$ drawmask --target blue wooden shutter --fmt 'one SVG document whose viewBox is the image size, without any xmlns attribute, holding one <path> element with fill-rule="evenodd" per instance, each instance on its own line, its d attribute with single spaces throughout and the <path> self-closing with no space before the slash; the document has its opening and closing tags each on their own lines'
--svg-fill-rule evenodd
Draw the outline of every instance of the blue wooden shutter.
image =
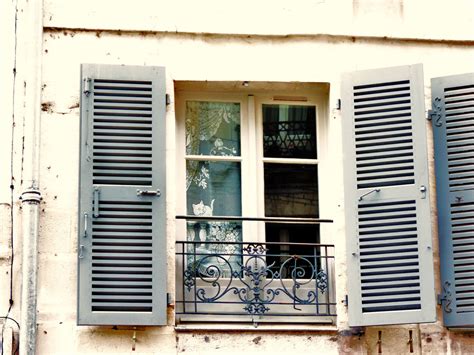
<svg viewBox="0 0 474 355">
<path fill-rule="evenodd" d="M 435 302 L 430 220 L 430 206 L 428 192 L 428 179 L 422 66 L 416 65 L 350 73 L 343 77 L 342 112 L 347 253 L 349 325 L 355 326 L 431 322 L 435 320 Z"/>
<path fill-rule="evenodd" d="M 105 324 L 122 325 L 155 325 L 166 324 L 166 243 L 165 210 L 165 68 L 99 65 L 81 65 L 81 145 L 80 168 L 78 254 L 79 261 L 78 300 L 78 324 L 85 325 Z"/>
<path fill-rule="evenodd" d="M 474 325 L 474 73 L 432 79 L 432 110 L 430 114 L 432 119 L 434 139 L 437 195 L 438 223 L 441 267 L 442 289 L 442 303 L 444 323 L 449 327 Z"/>
</svg>

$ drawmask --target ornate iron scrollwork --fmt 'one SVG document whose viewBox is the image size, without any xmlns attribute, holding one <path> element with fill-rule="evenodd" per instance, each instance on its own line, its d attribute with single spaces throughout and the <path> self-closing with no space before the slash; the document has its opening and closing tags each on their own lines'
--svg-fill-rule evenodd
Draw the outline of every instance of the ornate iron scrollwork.
<svg viewBox="0 0 474 355">
<path fill-rule="evenodd" d="M 250 315 L 263 315 L 271 311 L 271 306 L 277 304 L 292 304 L 294 310 L 301 310 L 298 306 L 307 305 L 317 305 L 323 302 L 318 298 L 327 291 L 329 283 L 327 271 L 322 268 L 321 257 L 319 250 L 315 249 L 313 258 L 297 255 L 278 255 L 278 262 L 267 263 L 266 253 L 268 250 L 263 244 L 252 243 L 241 246 L 242 253 L 237 252 L 231 255 L 212 252 L 208 254 L 200 254 L 193 257 L 193 262 L 188 264 L 183 273 L 183 281 L 186 291 L 192 294 L 196 302 L 210 304 L 208 303 L 228 302 L 229 296 L 234 295 L 234 300 L 243 305 L 243 310 Z"/>
</svg>

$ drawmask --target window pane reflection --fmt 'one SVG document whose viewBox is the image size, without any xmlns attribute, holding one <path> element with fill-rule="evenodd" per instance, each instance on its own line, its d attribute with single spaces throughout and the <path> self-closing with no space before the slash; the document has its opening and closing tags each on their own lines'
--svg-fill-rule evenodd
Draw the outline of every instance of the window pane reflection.
<svg viewBox="0 0 474 355">
<path fill-rule="evenodd" d="M 276 217 L 309 217 L 316 218 L 319 216 L 318 205 L 317 166 L 304 164 L 284 164 L 264 163 L 264 170 L 265 196 L 265 215 Z"/>
<path fill-rule="evenodd" d="M 264 157 L 287 158 L 304 158 L 313 159 L 317 158 L 316 145 L 316 111 L 314 106 L 280 105 L 271 104 L 273 105 L 263 105 L 263 127 Z"/>
</svg>

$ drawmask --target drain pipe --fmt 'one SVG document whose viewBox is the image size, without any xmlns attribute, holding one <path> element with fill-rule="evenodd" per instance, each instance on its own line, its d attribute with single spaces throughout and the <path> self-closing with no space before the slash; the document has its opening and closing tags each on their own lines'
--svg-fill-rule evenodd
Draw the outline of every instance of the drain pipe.
<svg viewBox="0 0 474 355">
<path fill-rule="evenodd" d="M 18 27 L 23 48 L 18 51 L 24 56 L 23 67 L 19 73 L 25 84 L 24 98 L 25 132 L 24 130 L 23 179 L 21 201 L 22 263 L 21 312 L 20 347 L 20 354 L 35 354 L 37 326 L 36 322 L 37 306 L 37 276 L 38 260 L 37 255 L 38 251 L 37 246 L 41 194 L 39 188 L 39 177 L 41 94 L 41 85 L 43 26 L 43 0 L 32 1 L 24 0 L 18 0 L 19 8 L 23 8 L 24 11 Z"/>
</svg>

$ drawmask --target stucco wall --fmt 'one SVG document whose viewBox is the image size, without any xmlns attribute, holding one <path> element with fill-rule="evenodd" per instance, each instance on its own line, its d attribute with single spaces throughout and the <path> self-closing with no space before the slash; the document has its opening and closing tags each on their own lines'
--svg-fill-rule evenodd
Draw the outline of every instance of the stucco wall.
<svg viewBox="0 0 474 355">
<path fill-rule="evenodd" d="M 259 1 L 245 0 L 224 3 L 214 0 L 203 0 L 198 2 L 185 0 L 167 1 L 142 0 L 138 3 L 122 0 L 104 0 L 100 2 L 92 0 L 73 1 L 45 0 L 44 22 L 46 26 L 63 28 L 104 29 L 111 30 L 226 34 L 289 35 L 293 34 L 310 35 L 324 34 L 335 35 L 446 40 L 474 40 L 474 4 L 468 0 L 437 1 L 421 0 L 301 0 L 294 4 L 284 0 L 265 0 Z"/>
<path fill-rule="evenodd" d="M 451 45 L 371 39 L 352 39 L 316 36 L 306 37 L 272 38 L 244 36 L 173 34 L 46 29 L 44 36 L 41 154 L 42 158 L 41 181 L 43 197 L 41 217 L 38 316 L 38 353 L 58 353 L 129 352 L 132 348 L 133 328 L 76 327 L 77 219 L 77 196 L 79 140 L 79 69 L 81 63 L 97 63 L 165 66 L 167 73 L 167 89 L 172 101 L 167 111 L 168 201 L 168 274 L 169 292 L 174 293 L 174 217 L 176 209 L 175 173 L 174 80 L 316 82 L 330 82 L 329 147 L 331 158 L 331 174 L 335 186 L 342 186 L 342 165 L 339 111 L 334 108 L 339 95 L 339 80 L 343 71 L 420 63 L 424 64 L 427 109 L 429 104 L 429 77 L 473 71 L 474 50 L 468 45 Z M 462 348 L 468 350 L 471 343 L 466 333 L 459 336 L 447 332 L 439 322 L 433 325 L 369 328 L 364 335 L 351 336 L 347 326 L 346 309 L 342 302 L 346 293 L 345 284 L 343 198 L 342 189 L 332 190 L 334 203 L 326 209 L 324 217 L 333 218 L 332 235 L 337 250 L 336 259 L 338 315 L 337 328 L 296 332 L 269 330 L 239 330 L 238 326 L 226 332 L 209 329 L 174 331 L 171 309 L 169 327 L 138 329 L 136 352 L 174 353 L 178 352 L 206 354 L 219 351 L 234 352 L 242 351 L 282 353 L 311 350 L 318 353 L 357 352 L 377 352 L 377 341 L 381 330 L 383 353 L 407 352 L 410 329 L 416 354 L 420 348 L 434 353 Z M 434 232 L 434 246 L 437 240 Z"/>
</svg>

